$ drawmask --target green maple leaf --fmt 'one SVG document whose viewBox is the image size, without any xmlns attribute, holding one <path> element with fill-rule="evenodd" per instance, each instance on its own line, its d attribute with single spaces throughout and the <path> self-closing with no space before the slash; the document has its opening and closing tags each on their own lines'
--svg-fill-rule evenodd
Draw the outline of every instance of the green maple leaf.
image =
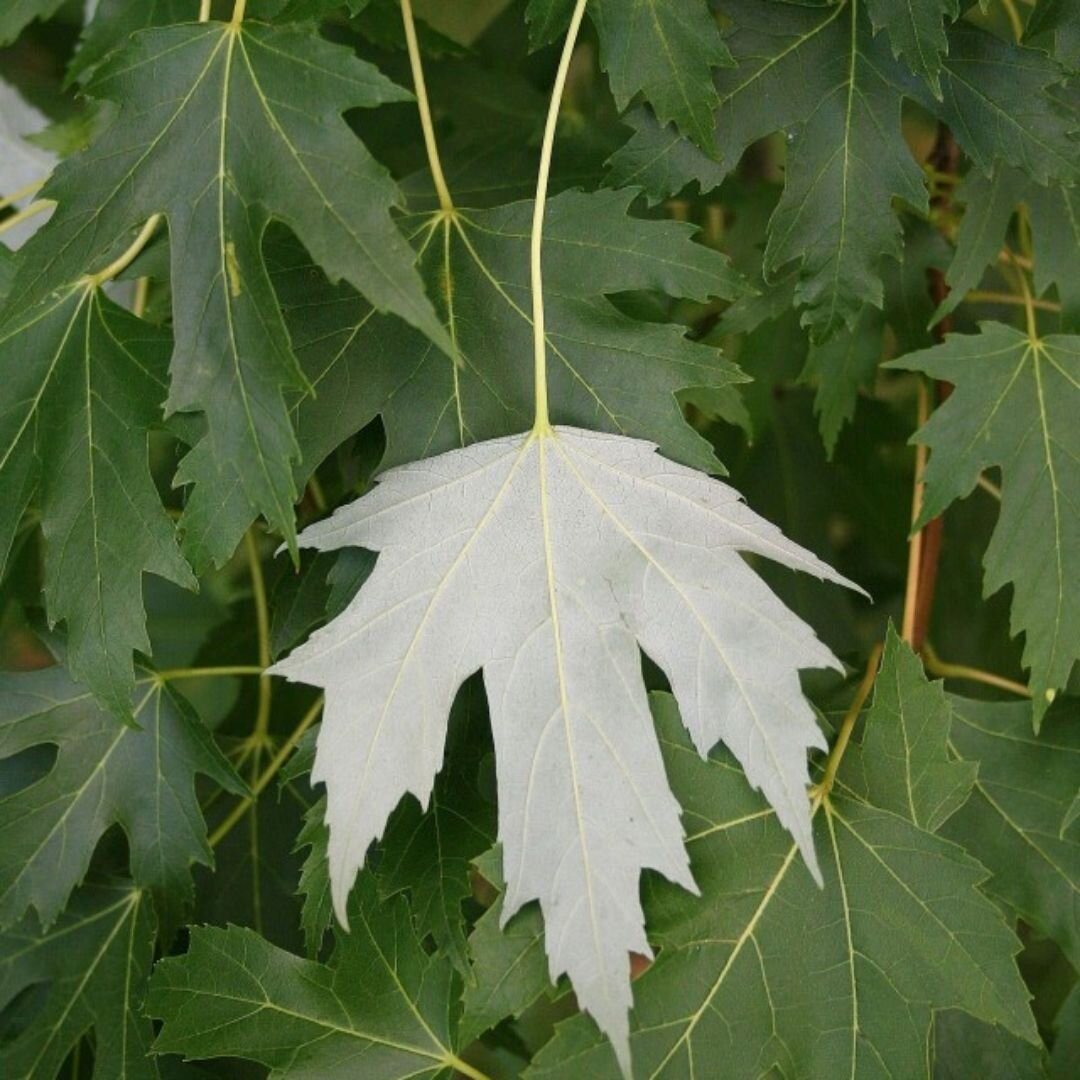
<svg viewBox="0 0 1080 1080">
<path fill-rule="evenodd" d="M 1037 739 L 1030 731 L 1030 708 L 1023 703 L 987 703 L 952 697 L 953 720 L 948 742 L 958 760 L 978 764 L 978 776 L 972 798 L 943 826 L 943 835 L 963 845 L 994 873 L 985 887 L 1022 916 L 1029 925 L 1058 943 L 1074 965 L 1080 964 L 1080 910 L 1077 903 L 1077 883 L 1080 879 L 1080 838 L 1067 833 L 1068 815 L 1076 794 L 1080 763 L 1080 727 L 1075 706 L 1051 713 Z"/>
<path fill-rule="evenodd" d="M 1030 670 L 1036 728 L 1058 689 L 1064 686 L 1080 651 L 1080 609 L 1071 598 L 1080 570 L 1080 429 L 1076 422 L 1080 400 L 1080 337 L 1060 335 L 1038 339 L 999 323 L 982 323 L 980 335 L 952 335 L 942 345 L 896 359 L 888 364 L 954 383 L 956 390 L 913 439 L 931 448 L 923 508 L 916 527 L 920 527 L 973 490 L 983 469 L 1001 467 L 1003 484 L 1000 516 L 985 557 L 984 590 L 988 596 L 1008 584 L 1015 586 L 1011 612 L 1011 632 L 1025 635 L 1023 662 Z"/>
<path fill-rule="evenodd" d="M 143 572 L 152 572 L 188 588 L 196 583 L 177 546 L 175 528 L 162 507 L 150 473 L 147 457 L 147 433 L 160 419 L 170 341 L 167 335 L 124 312 L 91 286 L 81 284 L 54 295 L 0 329 L 0 367 L 5 380 L 0 418 L 0 572 L 24 510 L 36 492 L 40 492 L 41 522 L 46 542 L 45 595 L 50 620 L 66 620 L 68 632 L 67 663 L 75 678 L 85 682 L 116 717 L 129 721 L 134 680 L 132 650 L 149 651 L 142 597 Z"/>
<path fill-rule="evenodd" d="M 298 355 L 316 394 L 297 403 L 295 425 L 308 469 L 380 413 L 388 433 L 384 468 L 478 441 L 522 431 L 530 425 L 534 403 L 530 372 L 503 358 L 529 356 L 532 335 L 528 282 L 528 236 L 532 202 L 521 202 L 494 209 L 425 214 L 405 219 L 420 251 L 419 265 L 455 345 L 453 361 L 398 321 L 380 318 L 350 290 L 329 290 L 306 258 L 283 250 L 275 280 Z M 746 287 L 720 254 L 691 241 L 692 227 L 676 222 L 642 221 L 626 216 L 632 193 L 604 191 L 588 194 L 570 191 L 550 200 L 545 235 L 551 410 L 555 422 L 654 439 L 668 456 L 710 471 L 721 471 L 710 445 L 684 422 L 677 393 L 692 386 L 727 387 L 746 378 L 715 349 L 688 341 L 681 326 L 638 322 L 619 311 L 606 295 L 643 288 L 699 300 L 742 293 Z"/>
<path fill-rule="evenodd" d="M 773 276 L 794 259 L 802 264 L 794 298 L 807 307 L 803 320 L 822 339 L 854 321 L 864 303 L 882 304 L 881 256 L 900 257 L 900 226 L 890 206 L 894 196 L 923 211 L 928 204 L 922 172 L 908 150 L 900 131 L 901 95 L 895 84 L 896 64 L 882 40 L 875 37 L 860 0 L 827 7 L 806 8 L 753 1 L 720 6 L 737 24 L 727 40 L 738 66 L 716 73 L 721 102 L 717 125 L 717 146 L 722 160 L 730 169 L 748 144 L 777 130 L 792 129 L 784 193 L 770 222 L 765 273 Z"/>
<path fill-rule="evenodd" d="M 789 261 L 801 263 L 795 299 L 807 307 L 803 317 L 820 339 L 855 321 L 863 303 L 882 304 L 881 257 L 899 258 L 899 228 L 889 204 L 898 197 L 923 213 L 927 206 L 925 184 L 900 131 L 901 97 L 913 97 L 947 123 L 980 169 L 989 173 L 998 157 L 1027 171 L 1038 181 L 1074 179 L 1080 172 L 1080 148 L 1073 137 L 1075 118 L 1048 92 L 1065 78 L 1062 69 L 1041 52 L 1008 43 L 971 27 L 949 32 L 949 53 L 940 70 L 940 100 L 924 82 L 895 60 L 881 36 L 875 39 L 865 0 L 815 7 L 777 5 L 759 0 L 720 4 L 736 25 L 727 39 L 737 66 L 715 73 L 721 104 L 717 118 L 717 150 L 729 169 L 752 141 L 781 129 L 790 134 L 784 194 L 770 223 L 765 272 L 775 278 Z M 887 7 L 898 18 L 899 4 Z"/>
<path fill-rule="evenodd" d="M 895 55 L 903 58 L 911 70 L 926 80 L 937 98 L 941 98 L 940 74 L 943 54 L 948 52 L 948 41 L 944 25 L 944 18 L 956 19 L 960 0 L 867 0 L 869 16 L 876 30 L 884 30 L 888 35 Z"/>
<path fill-rule="evenodd" d="M 335 951 L 327 965 L 293 956 L 245 928 L 194 928 L 187 955 L 159 962 L 152 979 L 146 1011 L 165 1021 L 154 1049 L 195 1059 L 242 1058 L 262 1063 L 274 1078 L 333 1080 L 357 1077 L 399 1078 L 444 1075 L 459 1064 L 450 1007 L 456 995 L 454 967 L 446 960 L 425 954 L 416 935 L 404 897 L 380 901 L 371 875 L 365 875 L 354 896 L 351 933 L 338 935 Z"/>
<path fill-rule="evenodd" d="M 269 0 L 272 9 L 276 9 L 273 14 L 285 20 L 320 19 L 346 8 L 350 14 L 356 14 L 364 10 L 372 0 Z"/>
<path fill-rule="evenodd" d="M 195 20 L 199 10 L 199 0 L 98 0 L 94 15 L 82 33 L 76 53 L 69 65 L 67 73 L 68 80 L 81 79 L 117 48 L 123 46 L 134 33 L 148 28 Z"/>
<path fill-rule="evenodd" d="M 421 936 L 430 935 L 437 946 L 465 976 L 469 971 L 462 902 L 471 895 L 470 865 L 494 842 L 496 808 L 478 790 L 482 761 L 491 751 L 486 702 L 478 679 L 464 685 L 452 708 L 444 769 L 438 775 L 428 806 L 422 808 L 414 799 L 401 805 L 391 818 L 381 842 L 377 876 L 380 892 L 389 897 L 409 890 L 413 915 Z M 297 849 L 307 848 L 299 889 L 304 898 L 302 918 L 309 955 L 316 955 L 332 919 L 327 856 L 329 833 L 325 823 L 326 801 L 324 796 L 305 813 L 305 824 L 297 840 Z M 315 732 L 311 733 L 287 768 L 288 780 L 310 772 L 314 759 Z"/>
<path fill-rule="evenodd" d="M 931 328 L 935 305 L 928 283 L 930 270 L 942 271 L 947 266 L 950 255 L 949 245 L 939 231 L 921 220 L 913 219 L 906 222 L 904 257 L 900 265 L 889 263 L 884 274 L 885 288 L 885 316 L 896 337 L 896 351 L 898 355 L 934 344 Z"/>
<path fill-rule="evenodd" d="M 1054 183 L 1045 187 L 1031 184 L 1024 199 L 1028 208 L 1034 246 L 1037 257 L 1034 272 L 1035 287 L 1041 294 L 1055 284 L 1062 304 L 1062 329 L 1072 332 L 1080 331 L 1080 186 Z"/>
<path fill-rule="evenodd" d="M 643 190 L 649 204 L 653 205 L 695 183 L 703 194 L 717 188 L 726 176 L 726 170 L 669 125 L 661 125 L 652 111 L 645 107 L 637 107 L 624 117 L 622 121 L 633 129 L 634 135 L 610 157 L 606 182 L 613 187 L 637 186 Z"/>
<path fill-rule="evenodd" d="M 161 211 L 170 230 L 175 348 L 168 409 L 203 411 L 208 435 L 180 466 L 178 483 L 195 483 L 188 510 L 187 548 L 199 566 L 229 557 L 239 536 L 212 525 L 223 492 L 238 488 L 253 514 L 260 513 L 292 544 L 295 535 L 293 462 L 299 456 L 282 389 L 304 387 L 263 261 L 261 241 L 270 216 L 293 229 L 332 277 L 348 279 L 380 309 L 393 311 L 450 349 L 412 266 L 413 255 L 389 216 L 397 188 L 349 129 L 341 115 L 348 108 L 404 100 L 408 95 L 346 49 L 327 42 L 307 30 L 247 23 L 183 25 L 145 31 L 99 70 L 89 90 L 120 105 L 117 119 L 89 150 L 62 165 L 44 193 L 60 204 L 48 225 L 27 248 L 6 308 L 17 313 L 126 244 L 131 230 Z"/>
<path fill-rule="evenodd" d="M 909 222 L 901 263 L 889 261 L 883 269 L 884 312 L 865 304 L 853 327 L 844 327 L 824 342 L 810 344 L 799 381 L 817 385 L 814 408 L 828 457 L 832 460 L 841 431 L 853 417 L 860 394 L 873 389 L 878 367 L 886 348 L 884 333 L 886 323 L 892 328 L 899 353 L 930 345 L 932 341 L 928 328 L 934 307 L 927 284 L 927 271 L 944 265 L 948 248 L 940 233 L 921 222 Z"/>
<path fill-rule="evenodd" d="M 805 366 L 799 376 L 800 382 L 814 382 L 818 384 L 814 405 L 823 441 L 830 458 L 834 452 L 840 432 L 853 415 L 860 390 L 872 385 L 883 350 L 884 317 L 880 311 L 871 305 L 866 305 L 851 328 L 844 327 L 827 341 L 810 346 Z"/>
<path fill-rule="evenodd" d="M 965 295 L 980 283 L 988 266 L 996 261 L 1013 214 L 1030 182 L 1018 171 L 999 164 L 990 178 L 978 170 L 972 170 L 956 190 L 956 200 L 966 205 L 956 236 L 956 250 L 946 272 L 946 280 L 950 290 L 932 317 L 937 321 L 953 311 L 964 301 Z"/>
<path fill-rule="evenodd" d="M 0 243 L 0 303 L 4 300 L 14 279 L 15 269 L 14 256 L 11 250 Z M 0 550 L 6 553 L 8 544 L 0 540 Z"/>
<path fill-rule="evenodd" d="M 1026 23 L 1024 41 L 1038 47 L 1046 46 L 1060 62 L 1074 69 L 1080 66 L 1080 10 L 1068 0 L 1041 0 Z"/>
<path fill-rule="evenodd" d="M 1035 183 L 1020 170 L 999 164 L 990 178 L 976 169 L 967 175 L 957 192 L 957 199 L 967 205 L 957 233 L 955 254 L 945 276 L 951 291 L 933 315 L 934 322 L 952 312 L 963 302 L 966 294 L 977 286 L 989 267 L 996 263 L 1014 212 L 1020 203 L 1027 206 L 1035 255 L 1034 278 L 1037 291 L 1041 294 L 1055 285 L 1063 304 L 1063 329 L 1080 329 L 1080 190 L 1071 185 L 1054 183 L 1045 186 Z"/>
<path fill-rule="evenodd" d="M 941 682 L 927 682 L 921 662 L 890 625 L 872 705 L 865 718 L 866 733 L 861 746 L 846 763 L 845 779 L 848 786 L 869 804 L 907 818 L 928 833 L 936 833 L 967 800 L 979 769 L 975 761 L 950 761 L 947 748 L 952 713 Z"/>
<path fill-rule="evenodd" d="M 688 840 L 703 899 L 689 900 L 657 881 L 647 893 L 647 906 L 660 953 L 652 967 L 636 981 L 631 1043 L 636 1077 L 655 1079 L 698 1076 L 706 1062 L 721 1062 L 732 1076 L 759 1076 L 771 1071 L 811 1078 L 927 1075 L 927 1043 L 935 1011 L 954 1007 L 1036 1043 L 1038 1036 L 1015 960 L 1020 944 L 997 908 L 977 890 L 987 872 L 962 849 L 922 829 L 896 795 L 896 780 L 873 784 L 901 813 L 878 808 L 845 790 L 849 761 L 841 766 L 838 786 L 816 815 L 816 841 L 826 879 L 823 891 L 815 886 L 764 803 L 745 789 L 740 771 L 721 753 L 703 764 L 683 738 L 672 699 L 662 695 L 655 700 L 668 770 L 687 812 Z M 527 1073 L 530 1078 L 619 1075 L 612 1051 L 586 1019 L 579 1017 L 560 1026 Z M 926 693 L 924 679 L 909 663 L 900 668 L 889 663 L 878 678 L 897 683 L 903 706 Z M 887 697 L 875 720 L 892 723 Z M 931 757 L 946 764 L 939 740 Z"/>
<path fill-rule="evenodd" d="M 935 1016 L 932 1051 L 934 1064 L 933 1080 L 970 1080 L 974 1075 L 986 1080 L 1047 1080 L 1045 1048 L 1026 1041 L 997 1026 L 984 1023 L 959 1010 L 948 1010 Z"/>
<path fill-rule="evenodd" d="M 307 954 L 313 958 L 318 955 L 333 919 L 328 857 L 329 831 L 325 823 L 326 799 L 324 795 L 305 812 L 303 827 L 297 836 L 295 851 L 308 849 L 301 870 L 298 892 L 302 897 L 301 922 Z"/>
<path fill-rule="evenodd" d="M 1051 1061 L 1051 1074 L 1052 1080 L 1069 1080 L 1080 1050 L 1080 984 L 1075 984 L 1060 1007 L 1054 1020 L 1055 1041 Z"/>
<path fill-rule="evenodd" d="M 311 804 L 304 813 L 304 822 L 293 847 L 294 852 L 307 851 L 302 866 L 297 892 L 302 898 L 301 923 L 307 955 L 313 958 L 319 955 L 327 932 L 334 920 L 330 884 L 328 855 L 329 831 L 325 821 L 327 796 L 323 795 Z M 284 786 L 310 774 L 314 763 L 318 725 L 305 733 L 294 753 L 282 770 L 281 777 Z"/>
<path fill-rule="evenodd" d="M 500 888 L 500 894 L 477 922 L 468 940 L 471 977 L 466 980 L 462 1000 L 461 1032 L 464 1040 L 475 1039 L 508 1017 L 518 1017 L 528 1008 L 551 991 L 544 942 L 542 915 L 536 906 L 530 906 L 516 913 L 503 928 L 503 875 L 501 854 L 498 848 L 493 848 L 473 861 L 483 879 Z"/>
<path fill-rule="evenodd" d="M 908 92 L 948 125 L 977 167 L 988 175 L 999 159 L 1024 170 L 1035 181 L 1045 184 L 1051 180 L 1074 181 L 1080 177 L 1080 146 L 1075 139 L 1076 117 L 1072 111 L 1048 93 L 1065 79 L 1066 71 L 1041 51 L 1006 42 L 996 36 L 961 23 L 949 31 L 949 52 L 941 71 L 941 100 L 934 99 L 920 79 L 906 82 Z"/>
<path fill-rule="evenodd" d="M 35 19 L 48 19 L 63 5 L 64 0 L 6 0 L 4 7 L 0 14 L 0 45 L 8 44 L 18 36 L 22 29 Z"/>
<path fill-rule="evenodd" d="M 191 862 L 211 863 L 203 819 L 194 791 L 195 774 L 202 773 L 230 792 L 241 793 L 245 790 L 196 715 L 174 692 L 150 676 L 135 689 L 137 729 L 121 725 L 95 705 L 91 695 L 56 667 L 37 673 L 0 676 L 0 758 L 10 758 L 29 748 L 51 743 L 58 748 L 54 765 L 40 780 L 0 800 L 0 925 L 11 925 L 32 905 L 45 925 L 51 925 L 64 908 L 74 887 L 83 879 L 99 839 L 115 823 L 122 827 L 128 840 L 135 883 L 152 891 L 165 930 L 176 927 L 192 896 Z"/>
<path fill-rule="evenodd" d="M 353 597 L 374 566 L 375 556 L 367 551 L 355 550 L 336 556 L 317 556 L 301 573 L 284 575 L 279 581 L 272 598 L 271 652 L 275 658 L 298 644 L 311 630 L 339 614 Z"/>
<path fill-rule="evenodd" d="M 428 934 L 463 974 L 469 973 L 462 903 L 473 894 L 469 868 L 474 859 L 490 848 L 496 833 L 495 806 L 478 789 L 483 758 L 492 753 L 486 702 L 481 680 L 473 679 L 462 688 L 451 712 L 446 751 L 446 762 L 436 781 L 427 808 L 412 799 L 399 807 L 391 818 L 381 843 L 382 853 L 377 872 L 380 891 L 389 896 L 410 890 L 412 912 L 422 937 Z"/>
<path fill-rule="evenodd" d="M 93 1077 L 97 1080 L 152 1080 L 160 1075 L 149 1049 L 153 1034 L 150 1022 L 141 1015 L 141 1003 L 152 962 L 155 925 L 148 895 L 131 885 L 91 886 L 80 888 L 59 920 L 47 930 L 41 930 L 32 915 L 0 935 L 0 1011 L 31 987 L 46 987 L 44 998 L 14 1039 L 4 1044 L 4 1075 L 11 1080 L 50 1080 L 57 1075 L 82 1037 L 93 1031 L 95 1048 Z"/>
<path fill-rule="evenodd" d="M 639 92 L 651 104 L 662 125 L 672 122 L 703 149 L 711 146 L 714 117 L 719 101 L 712 79 L 712 69 L 733 63 L 713 16 L 701 0 L 592 0 L 587 9 L 600 39 L 600 63 L 609 76 L 612 92 L 621 112 Z M 530 22 L 530 36 L 535 45 L 551 42 L 567 28 L 573 0 L 531 0 L 526 16 Z"/>
</svg>

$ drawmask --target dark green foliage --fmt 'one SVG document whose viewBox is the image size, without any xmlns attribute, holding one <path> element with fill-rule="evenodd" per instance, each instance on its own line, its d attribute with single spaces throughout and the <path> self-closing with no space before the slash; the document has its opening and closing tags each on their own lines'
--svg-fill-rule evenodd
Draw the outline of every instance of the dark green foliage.
<svg viewBox="0 0 1080 1080">
<path fill-rule="evenodd" d="M 666 776 L 679 807 L 697 896 L 648 869 L 639 882 L 645 929 L 631 957 L 630 1063 L 580 1006 L 569 976 L 552 983 L 551 913 L 532 902 L 504 920 L 513 824 L 501 819 L 485 676 L 466 672 L 456 699 L 416 698 L 426 755 L 443 763 L 430 793 L 393 808 L 348 898 L 349 930 L 334 919 L 323 765 L 315 766 L 323 700 L 262 671 L 347 614 L 388 550 L 297 555 L 297 532 L 376 489 L 387 470 L 531 428 L 537 406 L 530 260 L 538 160 L 553 80 L 577 0 L 410 0 L 427 93 L 418 93 L 401 0 L 0 0 L 0 1074 L 21 1080 L 328 1079 L 679 1080 L 730 1077 L 1064 1080 L 1075 1075 L 1080 1034 L 1080 2 L 1060 0 L 587 0 L 557 125 L 543 238 L 547 389 L 551 423 L 647 440 L 674 461 L 727 479 L 751 508 L 873 595 L 873 603 L 750 554 L 751 566 L 839 657 L 848 673 L 802 673 L 828 752 L 810 756 L 812 827 L 824 888 L 722 742 L 704 760 L 690 744 L 663 673 L 641 657 Z M 445 644 L 447 665 L 486 629 L 459 618 Z M 61 162 L 27 189 L 28 137 Z M 589 589 L 567 577 L 549 586 L 588 615 Z M 535 573 L 529 555 L 511 550 L 512 586 Z M 451 712 L 446 741 L 432 750 L 427 726 Z M 527 782 L 551 792 L 567 781 L 538 771 Z M 673 544 L 687 558 L 710 537 Z M 572 739 L 553 716 L 544 737 Z M 384 612 L 387 642 L 405 622 Z"/>
</svg>

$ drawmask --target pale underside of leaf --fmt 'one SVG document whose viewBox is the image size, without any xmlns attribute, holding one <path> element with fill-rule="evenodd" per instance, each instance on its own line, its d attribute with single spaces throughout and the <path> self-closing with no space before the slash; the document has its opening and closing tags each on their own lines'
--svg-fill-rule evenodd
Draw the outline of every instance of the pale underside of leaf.
<svg viewBox="0 0 1080 1080">
<path fill-rule="evenodd" d="M 272 670 L 326 688 L 328 700 L 312 779 L 327 783 L 332 887 L 339 919 L 354 878 L 392 809 L 407 790 L 425 804 L 443 756 L 447 713 L 461 681 L 482 667 L 491 710 L 498 773 L 507 919 L 527 901 L 539 898 L 544 913 L 552 978 L 568 972 L 582 1003 L 622 1049 L 630 1000 L 628 950 L 649 954 L 638 893 L 639 872 L 646 866 L 693 890 L 676 805 L 665 778 L 641 676 L 639 645 L 666 671 L 682 708 L 684 721 L 702 755 L 721 738 L 743 764 L 751 784 L 762 789 L 816 871 L 810 834 L 806 749 L 825 746 L 799 688 L 798 668 L 837 666 L 829 651 L 778 601 L 738 553 L 747 551 L 836 582 L 844 580 L 744 507 L 733 489 L 657 456 L 653 444 L 560 427 L 485 443 L 387 473 L 374 493 L 305 533 L 303 543 L 323 549 L 360 545 L 380 552 L 372 578 L 346 612 Z"/>
</svg>

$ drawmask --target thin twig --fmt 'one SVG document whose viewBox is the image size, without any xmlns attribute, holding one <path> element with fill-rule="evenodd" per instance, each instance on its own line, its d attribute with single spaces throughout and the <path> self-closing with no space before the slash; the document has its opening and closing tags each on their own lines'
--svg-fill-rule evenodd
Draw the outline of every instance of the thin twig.
<svg viewBox="0 0 1080 1080">
<path fill-rule="evenodd" d="M 1033 260 L 1022 255 L 1014 252 L 1009 248 L 1005 247 L 998 253 L 997 262 L 1014 263 L 1029 271 L 1034 270 L 1034 265 Z"/>
<path fill-rule="evenodd" d="M 944 518 L 939 515 L 924 524 L 913 541 L 910 551 L 904 615 L 905 640 L 917 651 L 927 635 L 932 617 L 939 561 L 944 529 Z M 940 123 L 929 163 L 939 176 L 955 176 L 959 159 L 959 149 L 948 128 Z M 952 391 L 951 383 L 936 379 L 929 387 L 920 382 L 920 426 L 925 423 L 932 405 L 942 403 Z M 913 529 L 921 518 L 927 451 L 925 446 L 919 446 L 916 453 L 916 470 L 913 494 Z M 951 185 L 939 185 L 930 202 L 939 220 L 946 220 L 951 210 L 952 190 Z M 938 267 L 929 271 L 929 287 L 935 307 L 940 306 L 950 291 L 944 274 Z M 933 327 L 934 340 L 941 343 L 951 328 L 951 318 L 946 316 Z"/>
<path fill-rule="evenodd" d="M 930 674 L 943 678 L 959 679 L 981 683 L 1027 698 L 1032 698 L 1032 693 L 1028 687 L 1016 681 L 970 666 L 943 661 L 936 653 L 928 641 L 923 646 L 922 653 L 925 667 Z"/>
<path fill-rule="evenodd" d="M 973 290 L 964 295 L 963 303 L 988 303 L 1027 307 L 1028 303 L 1023 297 L 1011 293 L 979 290 Z M 1061 313 L 1062 305 L 1056 302 L 1032 297 L 1030 304 L 1034 310 L 1041 310 L 1053 313 Z"/>
<path fill-rule="evenodd" d="M 920 570 L 923 542 L 923 531 L 921 528 L 910 536 L 902 626 L 902 639 L 910 645 L 914 639 Z M 924 485 L 923 475 L 926 467 L 927 451 L 925 445 L 919 443 L 916 448 L 915 476 L 913 485 L 911 521 L 913 530 L 921 517 L 923 503 Z M 918 428 L 922 428 L 929 416 L 929 395 L 924 378 L 918 377 Z"/>
</svg>

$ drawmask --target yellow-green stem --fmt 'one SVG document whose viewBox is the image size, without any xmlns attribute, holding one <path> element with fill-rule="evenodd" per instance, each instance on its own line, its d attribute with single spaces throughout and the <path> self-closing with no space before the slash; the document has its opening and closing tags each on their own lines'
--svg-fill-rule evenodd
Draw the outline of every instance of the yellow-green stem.
<svg viewBox="0 0 1080 1080">
<path fill-rule="evenodd" d="M 466 1062 L 456 1055 L 451 1055 L 447 1060 L 447 1064 L 457 1072 L 471 1080 L 490 1080 L 489 1076 Z"/>
<path fill-rule="evenodd" d="M 7 232 L 23 222 L 35 216 L 52 208 L 56 204 L 50 200 L 38 200 L 0 222 L 0 234 Z"/>
<path fill-rule="evenodd" d="M 1023 36 L 1023 22 L 1012 0 L 1000 0 L 1009 22 L 1016 41 L 1019 42 Z"/>
<path fill-rule="evenodd" d="M 923 659 L 926 670 L 931 674 L 941 678 L 950 678 L 976 682 L 1009 692 L 1021 697 L 1032 698 L 1032 693 L 1028 687 L 1016 681 L 970 666 L 943 661 L 936 653 L 929 643 L 925 643 L 923 649 Z"/>
<path fill-rule="evenodd" d="M 309 729 L 318 717 L 323 707 L 323 700 L 321 696 L 301 719 L 297 726 L 266 767 L 251 783 L 251 793 L 240 801 L 209 837 L 210 847 L 216 847 L 253 806 L 259 796 L 281 769 L 305 732 Z"/>
<path fill-rule="evenodd" d="M 837 773 L 851 737 L 855 725 L 875 682 L 883 646 L 879 643 L 872 650 L 863 675 L 854 697 L 843 719 L 835 744 L 830 752 L 822 779 L 815 789 L 813 799 L 815 807 L 827 798 L 834 784 Z"/>
<path fill-rule="evenodd" d="M 453 203 L 442 167 L 436 140 L 416 30 L 411 0 L 402 0 L 402 15 L 411 70 L 428 162 L 441 209 L 448 213 L 453 210 Z"/>
<path fill-rule="evenodd" d="M 542 142 L 535 203 L 531 229 L 530 280 L 532 299 L 534 354 L 535 413 L 534 432 L 543 433 L 550 430 L 547 383 L 545 318 L 542 273 L 542 247 L 543 227 L 554 141 L 563 94 L 576 41 L 584 14 L 587 0 L 577 0 L 568 30 L 554 84 Z"/>
<path fill-rule="evenodd" d="M 44 179 L 34 182 L 16 190 L 7 195 L 0 198 L 0 210 L 4 210 L 25 198 L 35 194 L 44 186 L 47 180 Z"/>
<path fill-rule="evenodd" d="M 255 605 L 259 663 L 264 672 L 260 676 L 258 709 L 254 731 L 254 736 L 258 739 L 264 738 L 268 732 L 272 697 L 272 679 L 264 673 L 271 663 L 269 612 L 265 584 L 262 567 L 254 532 L 250 529 L 245 535 L 245 548 Z"/>
<path fill-rule="evenodd" d="M 328 506 L 325 494 L 319 481 L 314 473 L 308 482 L 308 489 L 317 510 L 321 512 L 325 512 Z"/>
<path fill-rule="evenodd" d="M 979 290 L 974 290 L 967 293 L 964 298 L 964 303 L 989 303 L 1028 307 L 1028 301 L 1023 297 L 1011 293 Z M 1032 297 L 1029 305 L 1035 310 L 1041 310 L 1053 313 L 1060 313 L 1062 309 L 1061 305 L 1056 302 Z"/>
<path fill-rule="evenodd" d="M 1025 271 L 1017 265 L 1013 269 L 1021 294 L 1025 312 L 1027 334 L 1033 346 L 1039 343 L 1035 303 Z"/>
<path fill-rule="evenodd" d="M 201 2 L 198 17 L 198 21 L 203 23 L 209 21 L 211 14 L 212 0 L 201 0 Z"/>
<path fill-rule="evenodd" d="M 247 0 L 235 0 L 231 23 L 234 26 L 239 26 L 242 22 L 245 16 Z"/>
<path fill-rule="evenodd" d="M 155 214 L 146 223 L 130 247 L 115 260 L 99 272 L 89 275 L 84 279 L 87 285 L 92 288 L 96 288 L 112 280 L 129 267 L 148 244 L 162 219 L 162 214 Z"/>
<path fill-rule="evenodd" d="M 156 677 L 163 682 L 169 682 L 193 679 L 221 677 L 256 676 L 263 676 L 264 668 L 257 665 L 231 665 L 226 666 L 168 669 L 156 672 Z"/>
<path fill-rule="evenodd" d="M 998 261 L 1007 263 L 1012 262 L 1020 266 L 1029 271 L 1033 270 L 1034 266 L 1032 259 L 1020 254 L 1015 253 L 1010 248 L 1006 247 L 999 252 L 997 257 Z"/>
<path fill-rule="evenodd" d="M 132 308 L 133 314 L 138 318 L 142 318 L 145 313 L 149 296 L 150 279 L 147 277 L 138 278 L 136 285 Z"/>
</svg>

